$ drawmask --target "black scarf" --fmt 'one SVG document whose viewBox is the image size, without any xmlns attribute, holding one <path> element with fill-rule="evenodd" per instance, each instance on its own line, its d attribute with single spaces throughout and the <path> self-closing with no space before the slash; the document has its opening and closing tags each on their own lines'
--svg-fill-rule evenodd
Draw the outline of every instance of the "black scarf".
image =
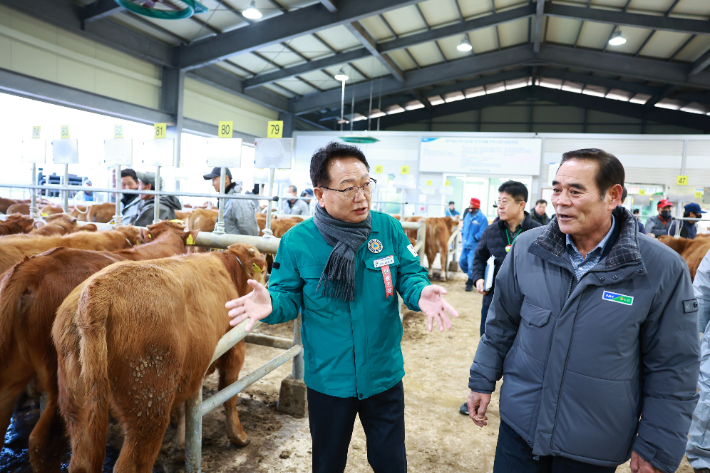
<svg viewBox="0 0 710 473">
<path fill-rule="evenodd" d="M 361 223 L 347 223 L 331 217 L 323 207 L 317 204 L 313 217 L 314 222 L 320 233 L 327 243 L 334 247 L 325 266 L 319 282 L 318 289 L 323 285 L 323 295 L 348 302 L 354 300 L 354 262 L 355 252 L 366 240 L 371 232 L 371 214 Z"/>
</svg>

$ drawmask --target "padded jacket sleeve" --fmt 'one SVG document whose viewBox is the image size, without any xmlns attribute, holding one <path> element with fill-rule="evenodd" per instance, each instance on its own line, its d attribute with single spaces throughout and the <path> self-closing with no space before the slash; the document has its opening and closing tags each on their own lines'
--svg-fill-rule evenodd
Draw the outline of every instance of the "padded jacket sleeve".
<svg viewBox="0 0 710 473">
<path fill-rule="evenodd" d="M 488 246 L 488 239 L 491 232 L 487 233 L 483 232 L 475 252 L 472 267 L 472 278 L 474 282 L 480 279 L 485 279 L 485 270 L 487 262 L 491 255 Z"/>
<path fill-rule="evenodd" d="M 698 399 L 696 387 L 699 373 L 700 350 L 697 330 L 698 318 L 697 307 L 688 269 L 684 261 L 678 257 L 662 276 L 662 283 L 648 316 L 642 325 L 640 335 L 642 364 L 642 411 L 637 436 L 633 448 L 640 456 L 662 471 L 669 473 L 675 472 L 684 454 L 692 414 Z"/>
<path fill-rule="evenodd" d="M 260 234 L 253 207 L 247 200 L 233 200 L 225 206 L 225 211 L 224 220 L 226 233 L 256 236 Z"/>
<path fill-rule="evenodd" d="M 515 257 L 516 244 L 514 243 L 496 278 L 496 289 L 489 310 L 486 323 L 486 331 L 479 343 L 473 363 L 470 370 L 469 388 L 473 391 L 484 393 L 492 393 L 495 388 L 496 381 L 502 377 L 504 360 L 516 337 L 521 319 L 520 312 L 523 300 L 517 280 Z"/>
<path fill-rule="evenodd" d="M 283 323 L 297 318 L 303 303 L 302 291 L 304 283 L 299 274 L 295 258 L 290 249 L 288 236 L 284 235 L 279 245 L 278 251 L 275 257 L 274 265 L 278 265 L 278 269 L 273 269 L 270 277 L 268 289 L 272 300 L 272 313 L 261 321 L 268 324 L 274 324 Z"/>
</svg>

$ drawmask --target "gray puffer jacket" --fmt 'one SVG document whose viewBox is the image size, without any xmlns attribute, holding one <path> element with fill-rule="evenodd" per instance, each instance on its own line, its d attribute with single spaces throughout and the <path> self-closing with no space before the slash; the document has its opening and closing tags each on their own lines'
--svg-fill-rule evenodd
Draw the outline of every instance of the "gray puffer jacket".
<svg viewBox="0 0 710 473">
<path fill-rule="evenodd" d="M 471 371 L 469 386 L 474 392 L 491 393 L 497 380 L 504 377 L 500 395 L 500 417 L 533 447 L 533 455 L 556 455 L 591 464 L 613 467 L 629 460 L 632 449 L 659 470 L 674 472 L 682 459 L 692 413 L 698 398 L 696 387 L 699 368 L 698 309 L 686 263 L 673 250 L 645 235 L 638 235 L 638 224 L 628 211 L 619 206 L 613 211 L 617 224 L 615 243 L 597 265 L 576 282 L 564 239 L 555 218 L 545 226 L 525 232 L 517 238 L 496 279 L 496 290 L 488 315 L 486 331 L 479 344 Z"/>
<path fill-rule="evenodd" d="M 151 196 L 148 200 L 137 199 L 129 204 L 124 210 L 123 216 L 124 220 L 123 223 L 142 227 L 150 225 L 154 223 L 155 197 Z M 175 210 L 181 210 L 182 206 L 178 199 L 173 196 L 160 196 L 159 216 L 159 220 L 171 220 L 176 218 Z"/>
<path fill-rule="evenodd" d="M 237 199 L 226 199 L 224 216 L 225 232 L 231 234 L 236 234 L 258 236 L 260 231 L 256 219 L 256 208 L 253 200 Z M 233 182 L 230 187 L 225 194 L 241 194 L 242 189 L 241 182 Z"/>
</svg>

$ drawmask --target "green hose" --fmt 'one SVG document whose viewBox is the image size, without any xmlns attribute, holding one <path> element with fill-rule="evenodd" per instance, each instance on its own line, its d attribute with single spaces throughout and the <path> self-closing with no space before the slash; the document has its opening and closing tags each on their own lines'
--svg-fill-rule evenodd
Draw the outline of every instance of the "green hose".
<svg viewBox="0 0 710 473">
<path fill-rule="evenodd" d="M 145 7 L 137 4 L 130 0 L 115 0 L 116 3 L 128 10 L 134 13 L 152 18 L 168 20 L 177 20 L 189 18 L 196 13 L 204 13 L 208 11 L 207 7 L 195 0 L 181 0 L 181 2 L 186 4 L 187 8 L 177 11 L 173 11 L 159 10 Z"/>
</svg>

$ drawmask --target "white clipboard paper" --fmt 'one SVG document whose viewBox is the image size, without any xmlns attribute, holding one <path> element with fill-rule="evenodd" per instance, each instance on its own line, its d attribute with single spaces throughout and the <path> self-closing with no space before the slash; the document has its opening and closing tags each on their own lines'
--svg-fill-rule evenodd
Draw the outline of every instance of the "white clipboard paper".
<svg viewBox="0 0 710 473">
<path fill-rule="evenodd" d="M 485 273 L 484 290 L 489 292 L 492 287 L 494 280 L 495 267 L 494 263 L 496 258 L 492 255 L 487 261 Z"/>
</svg>

